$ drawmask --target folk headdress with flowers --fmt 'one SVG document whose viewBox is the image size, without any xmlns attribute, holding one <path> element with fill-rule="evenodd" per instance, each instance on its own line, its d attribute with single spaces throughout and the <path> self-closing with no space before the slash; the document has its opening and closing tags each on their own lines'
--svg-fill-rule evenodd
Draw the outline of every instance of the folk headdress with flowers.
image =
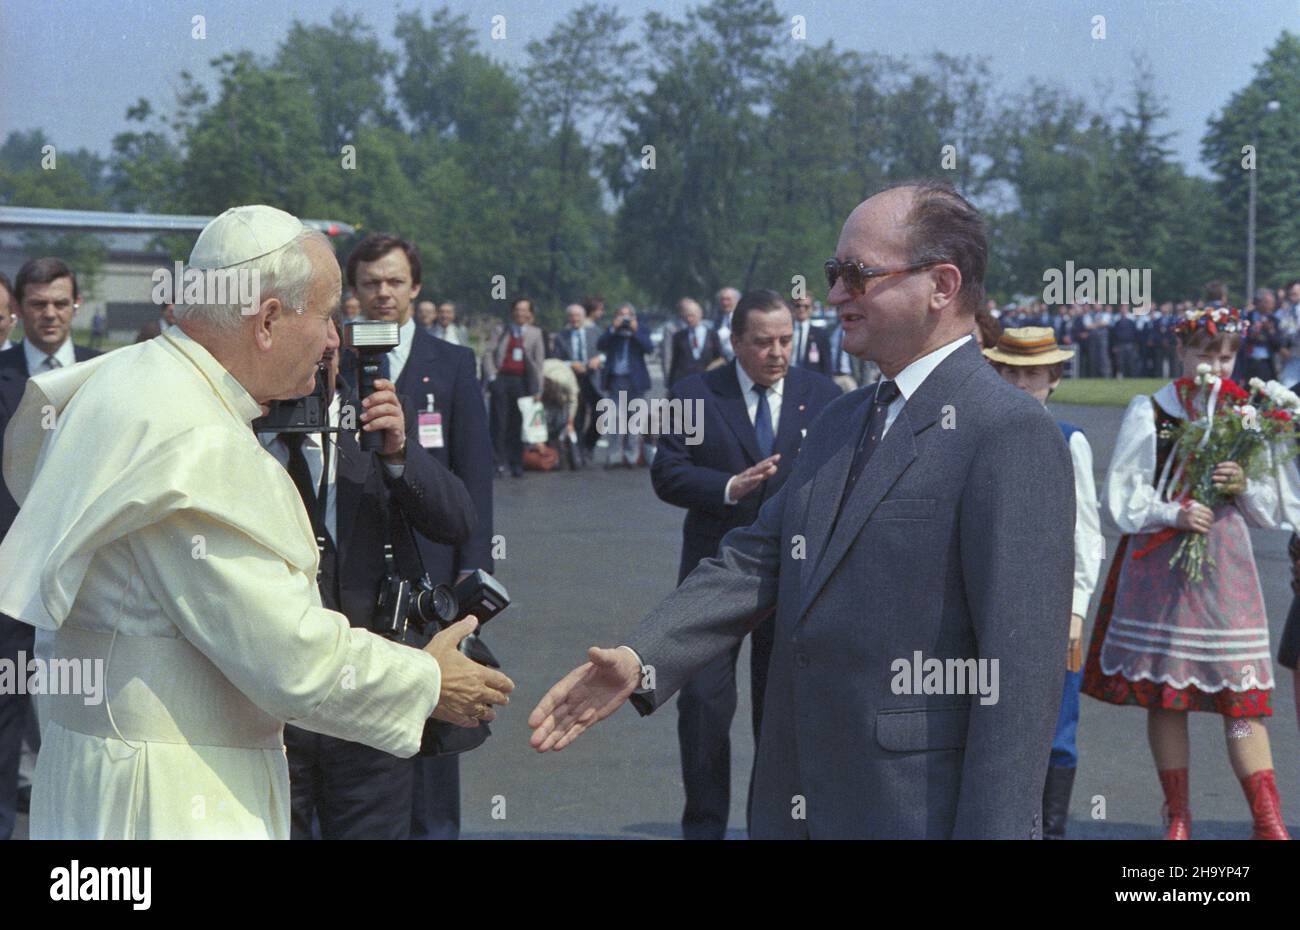
<svg viewBox="0 0 1300 930">
<path fill-rule="evenodd" d="M 1236 334 L 1244 337 L 1249 328 L 1249 321 L 1243 318 L 1239 309 L 1227 307 L 1209 307 L 1211 308 L 1187 310 L 1174 326 L 1174 332 L 1181 336 L 1202 329 L 1212 337 L 1222 334 Z"/>
</svg>

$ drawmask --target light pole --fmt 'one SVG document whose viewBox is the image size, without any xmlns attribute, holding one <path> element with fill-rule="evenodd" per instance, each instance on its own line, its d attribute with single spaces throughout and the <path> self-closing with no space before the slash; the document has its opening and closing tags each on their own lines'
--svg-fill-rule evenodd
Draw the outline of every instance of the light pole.
<svg viewBox="0 0 1300 930">
<path fill-rule="evenodd" d="M 1256 204 L 1256 173 L 1258 169 L 1258 147 L 1254 144 L 1255 163 L 1251 168 L 1248 180 L 1248 225 L 1247 248 L 1247 276 L 1244 306 L 1254 299 L 1255 285 Z M 1276 100 L 1269 100 L 1266 105 L 1267 112 L 1277 112 L 1280 108 L 1280 102 Z"/>
</svg>

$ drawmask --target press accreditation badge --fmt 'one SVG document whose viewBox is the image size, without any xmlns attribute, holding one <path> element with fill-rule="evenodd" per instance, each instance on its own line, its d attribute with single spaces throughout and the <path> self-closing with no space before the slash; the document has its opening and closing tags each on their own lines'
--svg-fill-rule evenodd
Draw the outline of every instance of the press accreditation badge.
<svg viewBox="0 0 1300 930">
<path fill-rule="evenodd" d="M 442 417 L 440 413 L 423 412 L 418 414 L 418 440 L 421 446 L 427 449 L 445 447 L 443 434 Z"/>
<path fill-rule="evenodd" d="M 512 354 L 512 358 L 514 362 L 522 362 L 524 359 L 523 351 L 521 347 L 514 347 Z"/>
</svg>

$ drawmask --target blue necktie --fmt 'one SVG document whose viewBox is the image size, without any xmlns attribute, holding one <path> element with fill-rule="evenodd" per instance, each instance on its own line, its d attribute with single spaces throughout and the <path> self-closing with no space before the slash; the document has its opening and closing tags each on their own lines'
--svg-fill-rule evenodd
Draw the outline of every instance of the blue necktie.
<svg viewBox="0 0 1300 930">
<path fill-rule="evenodd" d="M 759 452 L 762 458 L 768 458 L 772 453 L 774 442 L 774 433 L 769 405 L 766 396 L 767 388 L 758 384 L 753 384 L 752 389 L 758 396 L 758 403 L 755 418 L 755 430 Z"/>
</svg>

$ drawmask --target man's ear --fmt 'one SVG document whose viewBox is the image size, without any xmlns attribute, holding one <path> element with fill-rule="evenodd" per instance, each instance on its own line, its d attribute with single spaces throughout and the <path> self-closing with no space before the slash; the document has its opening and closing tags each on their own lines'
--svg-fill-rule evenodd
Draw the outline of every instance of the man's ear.
<svg viewBox="0 0 1300 930">
<path fill-rule="evenodd" d="M 934 288 L 930 303 L 931 309 L 941 309 L 955 300 L 962 284 L 961 273 L 955 265 L 949 264 L 940 264 L 930 269 L 930 278 Z"/>
<path fill-rule="evenodd" d="M 421 289 L 421 283 L 414 283 L 411 290 L 411 303 L 414 304 L 417 299 Z M 436 306 L 435 308 L 435 314 L 436 312 Z"/>
<path fill-rule="evenodd" d="M 273 343 L 272 328 L 275 324 L 282 322 L 286 311 L 279 298 L 272 297 L 264 300 L 259 306 L 254 323 L 254 335 L 257 348 L 264 351 L 271 349 Z"/>
</svg>

